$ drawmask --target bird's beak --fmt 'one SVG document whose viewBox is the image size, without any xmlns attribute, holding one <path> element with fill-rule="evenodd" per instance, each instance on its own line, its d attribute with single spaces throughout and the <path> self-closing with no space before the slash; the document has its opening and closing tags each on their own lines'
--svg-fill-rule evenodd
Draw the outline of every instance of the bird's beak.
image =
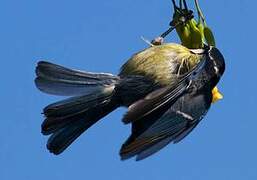
<svg viewBox="0 0 257 180">
<path fill-rule="evenodd" d="M 217 87 L 215 87 L 214 89 L 213 87 L 212 94 L 212 103 L 215 103 L 220 100 L 223 99 L 223 96 L 219 91 Z"/>
</svg>

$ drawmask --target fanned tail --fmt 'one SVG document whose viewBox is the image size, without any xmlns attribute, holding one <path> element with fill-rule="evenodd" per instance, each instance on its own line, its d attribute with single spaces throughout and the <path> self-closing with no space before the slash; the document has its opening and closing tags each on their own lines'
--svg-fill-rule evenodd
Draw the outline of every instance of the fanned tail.
<svg viewBox="0 0 257 180">
<path fill-rule="evenodd" d="M 35 81 L 36 85 L 41 91 L 52 94 L 59 95 L 74 96 L 64 100 L 51 104 L 44 108 L 43 112 L 46 118 L 42 124 L 42 133 L 45 135 L 51 135 L 47 144 L 49 151 L 55 154 L 60 154 L 78 137 L 85 131 L 99 120 L 118 107 L 118 103 L 114 97 L 114 89 L 118 79 L 118 77 L 107 73 L 91 73 L 68 69 L 61 66 L 46 62 L 39 62 L 36 71 L 37 77 Z"/>
<path fill-rule="evenodd" d="M 115 101 L 112 100 L 112 94 L 106 94 L 104 95 L 102 94 L 96 97 L 84 96 L 69 99 L 49 106 L 44 109 L 44 113 L 46 117 L 45 121 L 42 124 L 42 133 L 46 135 L 52 134 L 48 140 L 47 147 L 49 151 L 55 154 L 59 154 L 65 150 L 71 143 L 85 131 L 99 120 L 105 116 L 118 107 Z"/>
</svg>

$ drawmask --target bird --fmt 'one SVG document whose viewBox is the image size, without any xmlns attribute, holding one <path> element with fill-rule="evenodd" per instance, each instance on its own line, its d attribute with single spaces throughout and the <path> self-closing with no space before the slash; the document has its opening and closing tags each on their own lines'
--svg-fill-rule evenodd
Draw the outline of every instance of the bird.
<svg viewBox="0 0 257 180">
<path fill-rule="evenodd" d="M 86 130 L 105 116 L 119 107 L 127 107 L 128 109 L 121 120 L 126 124 L 131 124 L 131 134 L 121 147 L 120 152 L 121 159 L 124 160 L 134 157 L 138 160 L 142 160 L 154 154 L 171 142 L 178 143 L 190 133 L 204 117 L 210 108 L 212 101 L 212 90 L 218 83 L 225 70 L 225 61 L 223 55 L 216 47 L 208 46 L 198 49 L 190 49 L 182 45 L 174 43 L 165 43 L 160 45 L 149 47 L 135 54 L 122 66 L 117 76 L 109 73 L 96 73 L 71 69 L 45 61 L 38 62 L 36 69 L 36 74 L 35 83 L 37 88 L 43 92 L 50 94 L 69 97 L 66 99 L 46 106 L 43 110 L 45 118 L 41 126 L 42 135 L 50 135 L 47 143 L 47 147 L 50 152 L 56 155 L 61 153 Z"/>
</svg>

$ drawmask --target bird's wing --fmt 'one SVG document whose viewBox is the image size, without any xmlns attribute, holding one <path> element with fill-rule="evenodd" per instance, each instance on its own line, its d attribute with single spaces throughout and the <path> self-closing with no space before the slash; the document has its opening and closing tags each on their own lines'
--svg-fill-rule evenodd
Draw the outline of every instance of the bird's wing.
<svg viewBox="0 0 257 180">
<path fill-rule="evenodd" d="M 159 118 L 156 116 L 163 114 L 177 99 L 179 97 L 185 93 L 189 86 L 191 81 L 192 80 L 196 77 L 203 68 L 205 64 L 206 60 L 204 57 L 193 69 L 181 77 L 179 78 L 177 83 L 173 83 L 171 86 L 167 86 L 156 90 L 149 94 L 143 99 L 139 100 L 133 104 L 128 108 L 128 112 L 124 115 L 123 120 L 124 123 L 129 123 L 144 119 L 148 119 L 153 116 L 157 119 Z"/>
<path fill-rule="evenodd" d="M 122 159 L 127 159 L 137 155 L 137 160 L 143 159 L 157 152 L 172 141 L 177 142 L 182 139 L 191 132 L 194 127 L 198 124 L 199 120 L 195 120 L 194 118 L 187 114 L 183 112 L 179 112 L 172 108 L 171 106 L 177 101 L 179 97 L 185 93 L 189 86 L 191 81 L 203 70 L 206 60 L 202 59 L 200 63 L 196 67 L 181 78 L 178 83 L 175 87 L 165 87 L 161 89 L 157 90 L 150 94 L 145 98 L 133 104 L 129 109 L 123 120 L 126 123 L 132 122 L 132 134 L 130 138 L 124 143 L 121 149 L 120 154 Z"/>
<path fill-rule="evenodd" d="M 153 123 L 147 123 L 144 125 L 149 127 L 142 133 L 142 128 L 143 122 L 138 121 L 138 122 L 133 123 L 133 128 L 132 132 L 134 131 L 131 136 L 123 145 L 120 151 L 121 158 L 124 160 L 132 157 L 137 156 L 136 160 L 142 160 L 157 152 L 167 145 L 172 141 L 175 143 L 181 140 L 193 130 L 200 121 L 194 119 L 188 115 L 182 112 L 177 111 L 172 108 L 170 108 L 156 121 Z M 141 131 L 142 134 L 138 135 Z"/>
</svg>

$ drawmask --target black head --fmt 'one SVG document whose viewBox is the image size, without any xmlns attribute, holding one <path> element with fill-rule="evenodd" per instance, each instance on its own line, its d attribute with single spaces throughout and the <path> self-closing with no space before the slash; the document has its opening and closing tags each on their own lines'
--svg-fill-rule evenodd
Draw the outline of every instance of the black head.
<svg viewBox="0 0 257 180">
<path fill-rule="evenodd" d="M 203 57 L 202 61 L 198 64 L 194 74 L 193 75 L 194 82 L 198 90 L 202 89 L 205 92 L 210 92 L 207 90 L 212 90 L 217 84 L 219 81 L 225 70 L 225 61 L 223 56 L 220 51 L 217 48 L 213 47 L 207 46 L 203 49 L 194 49 L 190 52 L 200 55 L 204 56 Z"/>
<path fill-rule="evenodd" d="M 205 71 L 203 75 L 206 78 L 203 78 L 209 82 L 211 87 L 214 88 L 217 84 L 219 81 L 225 70 L 225 61 L 223 56 L 219 50 L 217 48 L 213 47 L 206 46 L 205 48 L 206 56 L 207 59 L 205 67 Z"/>
<path fill-rule="evenodd" d="M 210 59 L 213 63 L 213 65 L 214 71 L 218 78 L 220 78 L 223 74 L 225 70 L 225 61 L 223 56 L 220 51 L 216 48 L 214 47 L 210 47 L 209 51 L 208 52 Z"/>
</svg>

